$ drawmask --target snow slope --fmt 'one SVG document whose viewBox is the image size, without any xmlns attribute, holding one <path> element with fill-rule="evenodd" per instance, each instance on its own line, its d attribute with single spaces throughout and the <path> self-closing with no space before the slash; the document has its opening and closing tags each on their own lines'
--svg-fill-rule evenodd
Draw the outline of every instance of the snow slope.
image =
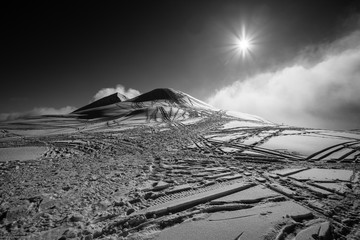
<svg viewBox="0 0 360 240">
<path fill-rule="evenodd" d="M 183 92 L 167 88 L 159 88 L 138 96 L 134 98 L 123 101 L 117 101 L 115 94 L 108 96 L 93 103 L 80 108 L 71 114 L 81 119 L 94 120 L 127 120 L 136 119 L 137 121 L 141 119 L 147 122 L 153 121 L 157 122 L 170 121 L 179 121 L 191 118 L 208 116 L 220 111 L 219 110 Z M 262 118 L 242 113 L 238 113 L 242 120 L 266 122 Z"/>
</svg>

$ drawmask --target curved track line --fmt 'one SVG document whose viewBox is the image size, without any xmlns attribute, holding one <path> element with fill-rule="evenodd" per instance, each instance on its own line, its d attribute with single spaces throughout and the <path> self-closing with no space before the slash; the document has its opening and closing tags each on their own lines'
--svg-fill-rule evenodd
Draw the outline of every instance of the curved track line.
<svg viewBox="0 0 360 240">
<path fill-rule="evenodd" d="M 303 158 L 291 155 L 285 154 L 272 150 L 259 147 L 252 146 L 248 145 L 238 144 L 233 144 L 225 142 L 220 142 L 212 140 L 207 140 L 214 143 L 221 144 L 225 146 L 233 147 L 238 148 L 240 147 L 242 149 L 250 149 L 256 152 L 266 153 L 272 155 L 279 156 L 285 158 L 289 158 L 295 160 L 304 160 Z"/>
<path fill-rule="evenodd" d="M 349 156 L 354 153 L 358 151 L 357 150 L 354 150 L 350 151 L 342 156 L 338 158 L 338 160 L 342 160 L 346 158 L 348 156 Z M 355 159 L 355 156 L 354 157 Z"/>
<path fill-rule="evenodd" d="M 322 156 L 321 156 L 318 158 L 313 160 L 321 160 L 329 156 L 330 155 L 331 155 L 336 152 L 340 151 L 344 149 L 347 149 L 345 148 L 347 147 L 343 146 L 339 148 L 337 148 L 334 150 L 327 153 Z"/>
<path fill-rule="evenodd" d="M 360 142 L 358 141 L 351 141 L 343 143 L 342 143 L 331 146 L 314 153 L 307 157 L 306 160 L 309 160 L 318 155 L 322 153 L 335 147 L 342 146 L 349 146 L 354 145 Z"/>
</svg>

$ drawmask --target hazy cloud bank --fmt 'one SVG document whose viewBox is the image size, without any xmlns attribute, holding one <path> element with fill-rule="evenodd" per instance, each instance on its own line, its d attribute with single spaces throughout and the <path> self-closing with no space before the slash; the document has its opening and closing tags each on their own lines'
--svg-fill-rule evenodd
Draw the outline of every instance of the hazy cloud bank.
<svg viewBox="0 0 360 240">
<path fill-rule="evenodd" d="M 58 115 L 67 114 L 77 109 L 76 107 L 68 106 L 57 109 L 50 107 L 38 107 L 33 109 L 29 111 L 20 112 L 4 113 L 0 113 L 0 121 L 4 121 L 13 120 L 21 118 L 31 117 L 43 115 Z M 93 98 L 92 101 L 95 101 L 103 97 L 107 96 L 116 92 L 118 92 L 124 95 L 129 98 L 132 98 L 137 96 L 141 93 L 137 90 L 130 88 L 126 90 L 125 87 L 120 84 L 119 84 L 114 88 L 104 88 L 98 91 Z"/>
<path fill-rule="evenodd" d="M 67 114 L 75 110 L 76 108 L 71 106 L 67 106 L 57 109 L 53 108 L 43 107 L 35 108 L 29 111 L 23 112 L 2 113 L 0 115 L 0 121 L 14 120 L 19 118 L 23 118 L 36 116 L 45 115 L 58 115 Z"/>
<path fill-rule="evenodd" d="M 95 101 L 101 98 L 105 97 L 109 95 L 117 92 L 122 94 L 129 98 L 132 98 L 137 96 L 141 93 L 137 90 L 130 88 L 127 90 L 126 91 L 125 87 L 120 84 L 117 84 L 115 88 L 104 88 L 98 91 L 93 98 L 93 101 Z"/>
<path fill-rule="evenodd" d="M 311 51 L 315 48 L 308 48 L 297 58 L 296 63 L 273 72 L 260 73 L 244 80 L 239 80 L 217 91 L 208 99 L 209 103 L 219 108 L 244 112 L 258 115 L 274 122 L 300 126 L 343 129 L 360 128 L 360 31 L 356 31 L 351 34 L 333 43 L 316 47 L 316 51 Z"/>
</svg>

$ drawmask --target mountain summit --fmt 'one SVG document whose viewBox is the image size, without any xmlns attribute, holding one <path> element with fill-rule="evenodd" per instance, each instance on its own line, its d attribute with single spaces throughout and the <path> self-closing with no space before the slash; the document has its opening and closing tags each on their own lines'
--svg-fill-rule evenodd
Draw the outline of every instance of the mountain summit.
<svg viewBox="0 0 360 240">
<path fill-rule="evenodd" d="M 71 114 L 82 119 L 95 120 L 112 120 L 143 121 L 148 122 L 153 121 L 158 122 L 184 120 L 196 117 L 208 116 L 220 111 L 204 102 L 193 97 L 183 92 L 168 88 L 158 88 L 130 99 L 122 100 L 119 97 L 117 93 L 107 96 L 92 103 L 76 110 Z M 239 117 L 245 120 L 259 121 L 266 122 L 265 120 L 258 117 L 247 114 L 237 113 L 235 117 Z"/>
<path fill-rule="evenodd" d="M 119 93 L 116 93 L 112 94 L 97 100 L 89 104 L 78 109 L 72 112 L 74 113 L 95 108 L 104 106 L 116 103 L 127 100 L 128 98 L 124 95 Z"/>
</svg>

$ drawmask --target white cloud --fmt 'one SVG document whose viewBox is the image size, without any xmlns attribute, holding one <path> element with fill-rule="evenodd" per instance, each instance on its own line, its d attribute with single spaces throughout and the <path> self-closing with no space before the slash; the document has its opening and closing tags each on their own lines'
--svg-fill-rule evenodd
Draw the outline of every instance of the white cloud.
<svg viewBox="0 0 360 240">
<path fill-rule="evenodd" d="M 33 109 L 29 111 L 22 112 L 0 113 L 0 121 L 14 120 L 16 119 L 36 116 L 45 115 L 58 115 L 67 114 L 75 110 L 76 110 L 76 108 L 71 106 L 67 106 L 58 109 L 49 107 L 38 107 Z M 101 98 L 117 92 L 122 94 L 129 98 L 132 98 L 137 96 L 141 93 L 137 90 L 129 88 L 127 91 L 124 86 L 123 86 L 119 84 L 114 88 L 104 88 L 98 91 L 94 97 L 93 96 L 93 101 L 95 101 Z"/>
<path fill-rule="evenodd" d="M 95 101 L 99 99 L 107 96 L 117 92 L 122 94 L 129 98 L 129 99 L 137 96 L 141 93 L 137 90 L 130 88 L 127 90 L 126 91 L 125 87 L 120 84 L 117 84 L 115 88 L 104 88 L 98 91 L 93 98 L 93 101 Z"/>
<path fill-rule="evenodd" d="M 300 126 L 327 128 L 360 128 L 360 31 L 356 31 L 351 34 L 331 44 L 320 46 L 316 52 L 309 53 L 309 49 L 303 54 L 297 58 L 297 63 L 274 72 L 261 73 L 244 80 L 239 80 L 219 90 L 208 99 L 209 103 L 219 108 L 244 112 L 258 115 L 274 122 Z"/>
<path fill-rule="evenodd" d="M 71 106 L 67 106 L 58 109 L 45 107 L 38 107 L 33 109 L 29 111 L 22 112 L 2 113 L 0 115 L 0 121 L 14 120 L 16 119 L 30 117 L 44 115 L 60 115 L 67 114 L 75 110 L 76 108 Z"/>
</svg>

